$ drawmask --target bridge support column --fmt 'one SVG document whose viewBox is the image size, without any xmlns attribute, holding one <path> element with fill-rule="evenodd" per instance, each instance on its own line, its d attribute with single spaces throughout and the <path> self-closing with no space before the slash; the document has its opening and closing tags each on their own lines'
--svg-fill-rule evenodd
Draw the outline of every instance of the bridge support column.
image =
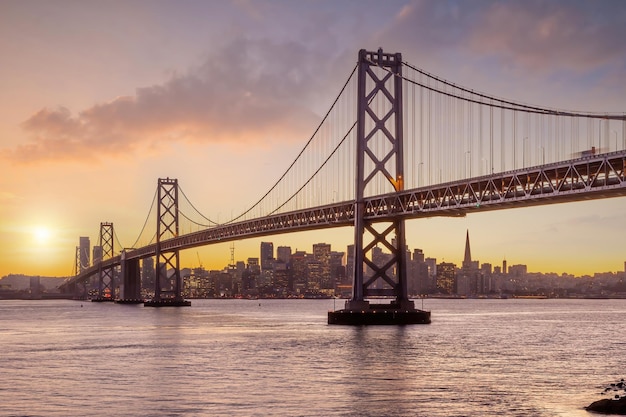
<svg viewBox="0 0 626 417">
<path fill-rule="evenodd" d="M 182 298 L 182 281 L 180 273 L 179 250 L 164 250 L 163 241 L 170 238 L 177 237 L 179 233 L 178 188 L 177 179 L 158 179 L 157 233 L 156 238 L 156 265 L 155 294 L 153 299 L 145 302 L 144 306 L 156 307 L 173 306 L 190 306 L 191 302 Z"/>
<path fill-rule="evenodd" d="M 75 281 L 71 283 L 60 287 L 60 292 L 65 295 L 72 298 L 74 300 L 87 300 L 87 292 L 86 285 L 85 281 Z"/>
<path fill-rule="evenodd" d="M 430 323 L 430 312 L 415 309 L 414 304 L 407 296 L 407 252 L 405 237 L 404 218 L 379 218 L 369 217 L 369 211 L 365 204 L 365 196 L 382 187 L 387 187 L 390 193 L 404 191 L 402 79 L 402 54 L 388 54 L 379 49 L 376 53 L 363 50 L 359 52 L 357 120 L 357 146 L 355 216 L 355 240 L 353 296 L 346 304 L 344 309 L 328 313 L 328 323 L 353 325 L 372 324 L 413 324 Z M 396 297 L 393 302 L 385 304 L 371 304 L 366 297 Z M 391 252 L 391 256 L 381 256 L 382 251 L 379 245 Z"/>
<path fill-rule="evenodd" d="M 121 267 L 122 285 L 120 289 L 120 297 L 116 301 L 116 303 L 125 304 L 140 304 L 144 302 L 141 296 L 141 285 L 140 274 L 139 259 L 125 259 L 125 252 L 122 253 Z"/>
<path fill-rule="evenodd" d="M 87 300 L 88 298 L 88 280 L 80 280 L 82 281 L 78 281 L 73 285 L 75 285 L 73 293 L 74 293 L 74 299 L 81 300 Z"/>
</svg>

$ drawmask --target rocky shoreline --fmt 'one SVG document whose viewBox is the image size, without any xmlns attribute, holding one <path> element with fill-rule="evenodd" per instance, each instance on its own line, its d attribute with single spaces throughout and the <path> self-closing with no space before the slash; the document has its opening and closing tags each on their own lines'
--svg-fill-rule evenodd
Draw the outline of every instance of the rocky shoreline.
<svg viewBox="0 0 626 417">
<path fill-rule="evenodd" d="M 626 382 L 622 379 L 616 383 L 612 383 L 606 387 L 602 393 L 603 395 L 609 393 L 615 397 L 611 399 L 605 398 L 594 402 L 584 408 L 588 411 L 596 413 L 609 414 L 626 415 Z"/>
</svg>

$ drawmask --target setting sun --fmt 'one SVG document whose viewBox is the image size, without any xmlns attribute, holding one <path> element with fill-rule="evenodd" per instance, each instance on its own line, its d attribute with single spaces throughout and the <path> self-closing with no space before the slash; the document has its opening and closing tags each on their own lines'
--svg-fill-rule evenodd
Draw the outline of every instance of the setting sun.
<svg viewBox="0 0 626 417">
<path fill-rule="evenodd" d="M 43 244 L 48 242 L 51 236 L 51 233 L 49 229 L 45 227 L 36 227 L 33 231 L 33 236 L 35 241 L 40 244 Z"/>
</svg>

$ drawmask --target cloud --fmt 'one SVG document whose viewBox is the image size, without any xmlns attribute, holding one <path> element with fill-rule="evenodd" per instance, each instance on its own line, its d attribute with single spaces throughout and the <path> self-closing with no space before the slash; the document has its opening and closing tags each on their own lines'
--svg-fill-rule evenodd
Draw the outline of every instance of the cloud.
<svg viewBox="0 0 626 417">
<path fill-rule="evenodd" d="M 626 37 L 626 10 L 620 2 L 600 1 L 593 2 L 573 1 L 516 0 L 506 1 L 435 1 L 415 0 L 402 8 L 391 25 L 380 34 L 380 40 L 391 44 L 400 50 L 415 50 L 421 59 L 429 56 L 454 57 L 457 61 L 483 59 L 495 59 L 505 63 L 548 72 L 563 70 L 591 71 L 615 63 L 625 66 L 626 45 L 623 41 Z"/>
<path fill-rule="evenodd" d="M 399 10 L 391 24 L 378 35 L 379 41 L 385 48 L 394 48 L 400 51 L 414 51 L 422 57 L 434 54 L 444 54 L 451 49 L 457 49 L 475 20 L 476 7 L 480 8 L 482 3 L 472 2 L 449 2 L 418 0 L 414 0 Z"/>
<path fill-rule="evenodd" d="M 310 109 L 310 103 L 324 87 L 324 78 L 328 75 L 317 52 L 297 42 L 277 42 L 239 38 L 223 49 L 208 57 L 204 63 L 181 74 L 175 74 L 163 84 L 138 88 L 134 96 L 119 97 L 83 110 L 74 115 L 66 108 L 42 109 L 23 123 L 22 127 L 30 136 L 30 142 L 8 152 L 4 156 L 19 162 L 97 158 L 101 156 L 122 154 L 141 146 L 157 147 L 161 143 L 176 141 L 204 142 L 227 141 L 235 143 L 260 144 L 269 140 L 300 140 L 311 132 L 320 117 Z"/>
<path fill-rule="evenodd" d="M 468 39 L 469 46 L 476 53 L 497 56 L 506 61 L 513 61 L 528 68 L 555 70 L 561 69 L 587 71 L 615 62 L 622 62 L 626 51 L 626 45 L 623 41 L 626 36 L 625 14 L 624 9 L 619 2 L 598 1 L 594 2 L 552 2 L 536 0 L 538 1 L 521 1 L 495 2 L 489 5 L 480 16 Z"/>
</svg>

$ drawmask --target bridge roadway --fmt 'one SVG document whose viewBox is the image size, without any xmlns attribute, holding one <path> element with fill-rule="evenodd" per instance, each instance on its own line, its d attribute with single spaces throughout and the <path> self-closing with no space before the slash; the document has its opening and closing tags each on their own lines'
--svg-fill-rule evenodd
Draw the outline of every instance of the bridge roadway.
<svg viewBox="0 0 626 417">
<path fill-rule="evenodd" d="M 622 196 L 626 196 L 626 150 L 584 157 L 571 160 L 477 177 L 371 197 L 365 198 L 365 218 L 387 220 L 399 217 L 418 218 L 441 216 L 463 216 L 475 212 Z M 350 226 L 354 224 L 354 201 L 347 201 L 218 226 L 176 237 L 161 242 L 161 252 L 169 252 L 246 238 L 266 236 L 291 232 L 335 227 Z M 142 259 L 156 255 L 156 243 L 140 248 L 129 250 L 84 270 L 81 274 L 68 279 L 64 286 L 86 279 L 104 269 L 120 265 L 123 259 Z"/>
</svg>

